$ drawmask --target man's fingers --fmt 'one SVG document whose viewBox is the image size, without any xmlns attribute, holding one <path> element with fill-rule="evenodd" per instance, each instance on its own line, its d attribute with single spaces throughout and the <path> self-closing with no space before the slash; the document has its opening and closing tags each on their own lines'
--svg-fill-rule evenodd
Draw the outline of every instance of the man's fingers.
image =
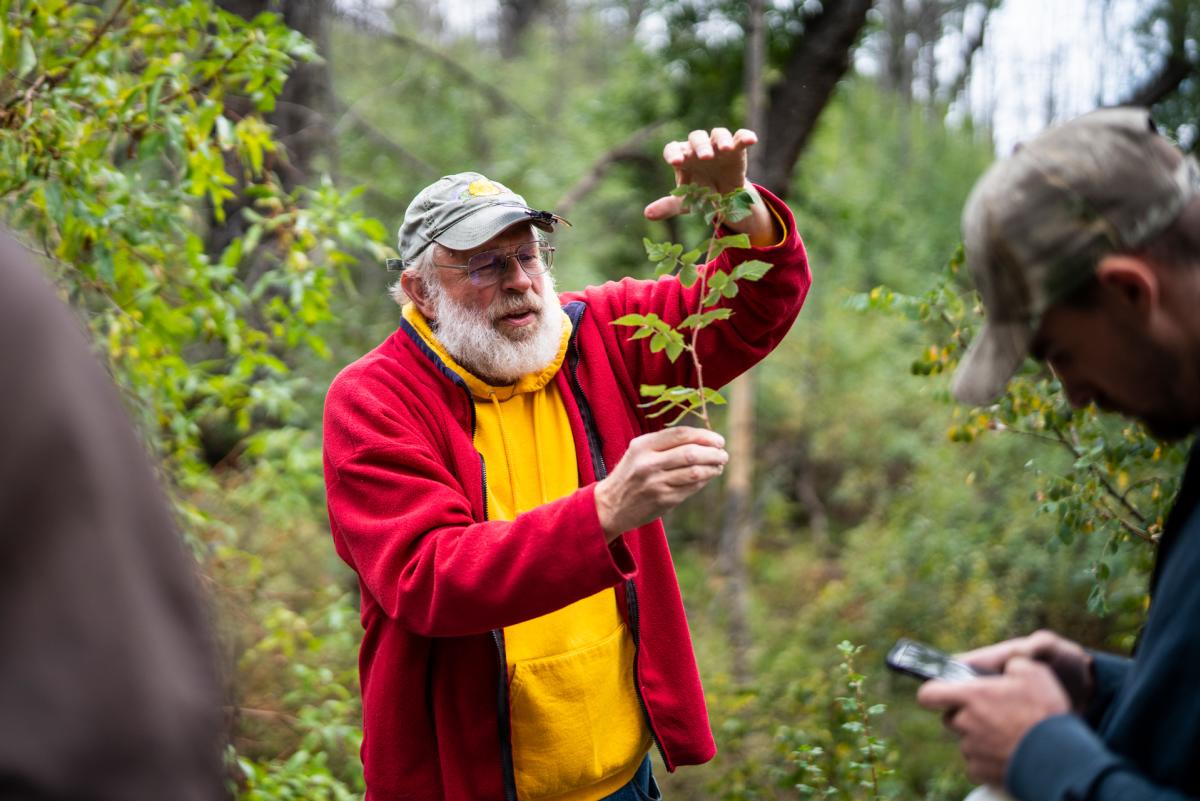
<svg viewBox="0 0 1200 801">
<path fill-rule="evenodd" d="M 711 142 L 713 147 L 718 151 L 724 152 L 734 149 L 734 143 L 733 136 L 727 128 L 719 127 L 713 129 L 711 136 Z"/>
<path fill-rule="evenodd" d="M 655 469 L 666 471 L 695 465 L 716 466 L 721 467 L 728 462 L 728 452 L 718 447 L 689 443 L 658 452 L 654 465 Z"/>
<path fill-rule="evenodd" d="M 694 149 L 690 139 L 687 141 L 673 141 L 669 142 L 664 146 L 663 153 L 664 160 L 670 165 L 677 168 L 694 155 Z"/>
<path fill-rule="evenodd" d="M 676 196 L 664 196 L 647 205 L 644 210 L 644 216 L 651 221 L 663 220 L 677 216 L 684 212 L 684 199 Z"/>
<path fill-rule="evenodd" d="M 686 490 L 686 495 L 698 491 L 723 472 L 723 464 L 697 464 L 671 470 L 667 470 L 662 473 L 662 480 L 664 484 L 676 490 Z"/>
<path fill-rule="evenodd" d="M 706 160 L 712 158 L 714 154 L 712 142 L 709 133 L 703 130 L 694 130 L 689 133 L 688 138 L 688 143 L 697 158 Z"/>
<path fill-rule="evenodd" d="M 921 706 L 931 709 L 944 709 L 962 707 L 970 693 L 964 692 L 964 688 L 969 688 L 973 682 L 952 682 L 941 680 L 930 680 L 921 685 L 917 693 L 917 701 Z"/>
<path fill-rule="evenodd" d="M 736 131 L 733 136 L 733 140 L 734 146 L 743 148 L 751 146 L 758 142 L 758 136 L 754 131 L 742 128 Z"/>
<path fill-rule="evenodd" d="M 718 448 L 722 448 L 726 442 L 720 434 L 707 429 L 690 426 L 677 426 L 643 435 L 637 439 L 649 445 L 652 449 L 662 451 L 678 447 L 685 444 L 691 443 Z"/>
<path fill-rule="evenodd" d="M 1013 656 L 1019 653 L 1020 640 L 1009 640 L 1003 642 L 971 650 L 955 656 L 961 661 L 977 669 L 994 673 L 1003 672 L 1005 663 Z"/>
</svg>

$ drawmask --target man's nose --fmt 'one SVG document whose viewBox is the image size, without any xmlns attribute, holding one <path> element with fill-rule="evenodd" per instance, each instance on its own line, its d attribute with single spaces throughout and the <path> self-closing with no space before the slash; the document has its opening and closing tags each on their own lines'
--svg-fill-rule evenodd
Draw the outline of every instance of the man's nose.
<svg viewBox="0 0 1200 801">
<path fill-rule="evenodd" d="M 510 254 L 507 258 L 505 264 L 505 270 L 501 280 L 501 288 L 505 291 L 517 293 L 525 293 L 532 285 L 532 280 L 522 267 L 520 261 L 515 254 Z"/>
</svg>

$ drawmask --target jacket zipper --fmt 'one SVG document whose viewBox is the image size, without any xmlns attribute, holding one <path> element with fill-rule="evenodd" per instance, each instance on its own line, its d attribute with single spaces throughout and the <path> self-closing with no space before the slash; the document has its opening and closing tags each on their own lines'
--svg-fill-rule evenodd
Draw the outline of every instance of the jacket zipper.
<svg viewBox="0 0 1200 801">
<path fill-rule="evenodd" d="M 568 357 L 573 393 L 580 412 L 591 457 L 596 481 L 600 481 L 607 476 L 607 469 L 604 459 L 598 434 L 596 430 L 591 410 L 578 377 L 579 354 L 577 342 L 578 326 L 572 332 Z"/>
<path fill-rule="evenodd" d="M 650 718 L 641 686 L 639 668 L 640 644 L 640 614 L 635 584 L 631 579 L 626 582 L 626 599 L 629 612 L 632 636 L 635 644 L 634 667 L 635 690 L 641 709 L 654 743 L 665 766 L 672 764 L 667 760 L 663 746 Z"/>
</svg>

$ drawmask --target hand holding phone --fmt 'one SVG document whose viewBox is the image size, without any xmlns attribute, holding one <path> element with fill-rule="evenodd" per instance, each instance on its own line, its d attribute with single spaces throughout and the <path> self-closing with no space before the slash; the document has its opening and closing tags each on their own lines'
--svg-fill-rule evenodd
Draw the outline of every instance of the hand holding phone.
<svg viewBox="0 0 1200 801">
<path fill-rule="evenodd" d="M 953 659 L 949 654 L 927 645 L 905 638 L 900 638 L 887 655 L 886 662 L 889 668 L 897 672 L 923 680 L 936 679 L 951 681 L 965 681 L 984 674 L 964 663 Z"/>
</svg>

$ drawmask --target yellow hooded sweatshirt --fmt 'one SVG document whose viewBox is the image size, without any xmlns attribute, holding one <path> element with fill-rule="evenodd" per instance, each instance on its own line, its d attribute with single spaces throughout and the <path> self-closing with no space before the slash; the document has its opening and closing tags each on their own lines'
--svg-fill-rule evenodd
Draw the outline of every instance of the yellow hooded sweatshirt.
<svg viewBox="0 0 1200 801">
<path fill-rule="evenodd" d="M 504 629 L 515 780 L 520 801 L 595 801 L 628 784 L 650 747 L 650 734 L 636 694 L 633 672 L 634 645 L 630 630 L 620 615 L 614 589 L 608 589 L 548 614 Z M 578 488 L 576 453 L 567 415 L 554 378 L 563 363 L 572 326 L 564 313 L 561 345 L 554 361 L 542 370 L 522 377 L 512 387 L 489 386 L 456 363 L 439 343 L 421 314 L 410 302 L 402 314 L 447 366 L 462 378 L 474 396 L 477 424 L 473 444 L 484 458 L 490 519 L 511 520 L 518 514 L 567 495 Z"/>
</svg>

